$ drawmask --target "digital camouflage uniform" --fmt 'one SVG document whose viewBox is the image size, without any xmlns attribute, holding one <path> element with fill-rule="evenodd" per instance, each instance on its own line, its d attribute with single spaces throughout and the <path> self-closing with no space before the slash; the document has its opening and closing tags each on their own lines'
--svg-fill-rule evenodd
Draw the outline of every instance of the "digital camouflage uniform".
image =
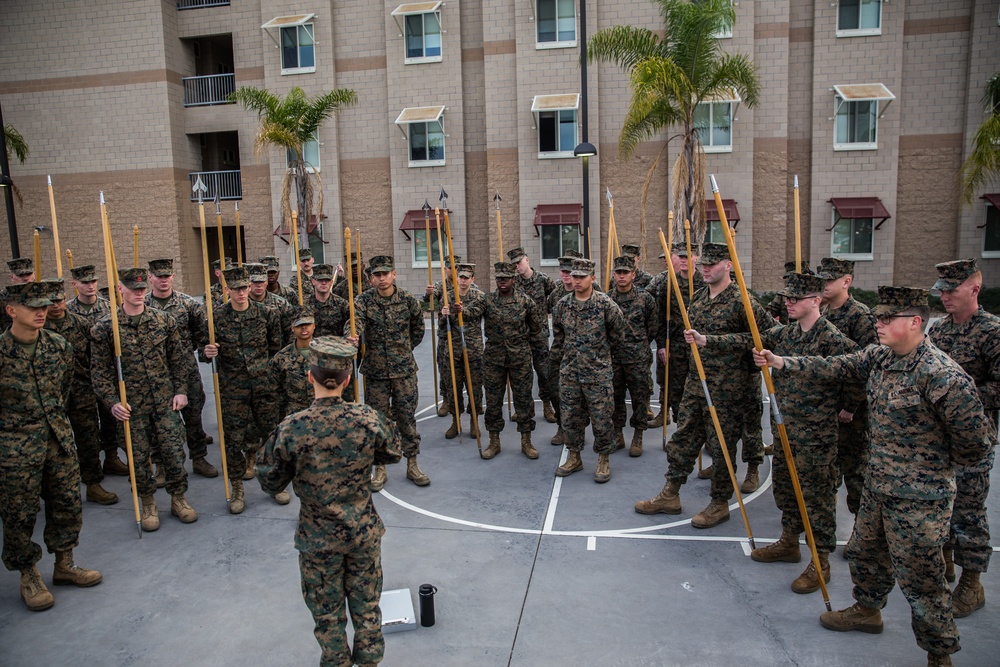
<svg viewBox="0 0 1000 667">
<path fill-rule="evenodd" d="M 309 348 L 297 348 L 294 341 L 280 350 L 269 362 L 269 368 L 275 389 L 278 403 L 278 415 L 280 419 L 309 407 L 314 399 L 314 389 L 307 376 L 309 369 Z"/>
<path fill-rule="evenodd" d="M 302 285 L 303 303 L 314 293 L 314 288 L 311 281 L 312 276 L 302 272 Z M 298 273 L 293 269 L 287 284 L 288 288 L 294 294 L 292 304 L 298 304 Z"/>
<path fill-rule="evenodd" d="M 286 344 L 292 342 L 291 322 L 293 317 L 297 313 L 298 307 L 277 294 L 266 291 L 264 297 L 261 301 L 257 301 L 251 293 L 249 299 L 269 309 L 273 310 L 277 313 L 283 333 L 283 343 Z"/>
<path fill-rule="evenodd" d="M 559 398 L 559 390 L 558 367 L 554 368 L 550 362 L 548 373 L 548 381 L 550 386 L 554 388 L 552 406 L 560 428 L 562 427 L 561 404 Z M 554 311 L 556 304 L 564 297 L 575 294 L 573 289 L 566 290 L 560 282 L 557 287 L 547 298 L 547 314 L 551 315 Z M 562 260 L 566 258 L 560 258 L 561 266 L 562 271 Z"/>
<path fill-rule="evenodd" d="M 306 299 L 305 307 L 313 312 L 316 326 L 314 336 L 319 337 L 332 335 L 341 336 L 345 329 L 345 325 L 349 325 L 349 303 L 344 299 L 331 293 L 325 302 L 319 301 L 314 293 Z"/>
<path fill-rule="evenodd" d="M 448 348 L 446 319 L 450 319 L 452 336 L 459 410 L 471 412 L 468 406 L 467 397 L 469 392 L 464 371 L 461 337 L 457 316 L 453 313 L 446 317 L 438 311 L 437 336 L 437 363 L 442 392 L 441 396 L 443 404 L 448 410 L 448 414 L 453 414 L 455 410 L 455 403 L 452 391 L 451 378 L 451 368 Z M 464 332 L 476 402 L 477 417 L 482 414 L 483 402 L 483 380 L 484 346 L 481 315 L 477 317 L 470 316 L 469 306 L 473 307 L 472 313 L 480 313 L 479 309 L 475 308 L 475 304 L 488 296 L 472 284 L 466 295 L 462 297 Z M 449 304 L 454 304 L 454 290 L 449 288 Z"/>
<path fill-rule="evenodd" d="M 303 597 L 315 621 L 314 633 L 322 650 L 321 666 L 350 667 L 354 664 L 380 663 L 385 653 L 378 602 L 382 591 L 381 538 L 386 530 L 372 502 L 369 485 L 372 466 L 396 463 L 400 460 L 400 440 L 390 420 L 371 406 L 345 402 L 339 397 L 317 398 L 311 406 L 286 418 L 269 437 L 258 460 L 260 486 L 272 496 L 285 489 L 290 482 L 301 504 L 294 545 L 298 551 Z M 354 630 L 353 648 L 347 643 L 346 616 L 349 609 Z"/>
<path fill-rule="evenodd" d="M 622 293 L 613 285 L 607 294 L 621 311 L 625 326 L 622 344 L 613 351 L 613 380 L 614 410 L 612 420 L 615 428 L 619 430 L 625 426 L 627 413 L 625 398 L 626 389 L 631 399 L 632 413 L 630 424 L 636 431 L 644 431 L 647 427 L 647 413 L 652 387 L 651 365 L 652 361 L 651 341 L 655 340 L 658 332 L 657 310 L 654 297 L 643 289 L 637 288 L 633 281 L 630 291 Z M 615 269 L 619 268 L 616 261 Z"/>
<path fill-rule="evenodd" d="M 419 455 L 420 436 L 417 431 L 415 417 L 418 400 L 417 366 L 413 353 L 424 337 L 424 317 L 417 298 L 395 285 L 393 295 L 384 298 L 374 289 L 355 297 L 355 322 L 358 339 L 365 341 L 366 353 L 360 371 L 366 378 L 365 402 L 392 419 L 400 433 L 404 455 L 409 459 Z M 344 326 L 344 336 L 350 335 L 350 322 Z"/>
<path fill-rule="evenodd" d="M 514 289 L 522 292 L 531 298 L 539 315 L 546 316 L 547 296 L 559 288 L 548 275 L 533 269 L 532 277 L 528 280 L 517 274 L 514 280 Z M 532 363 L 539 387 L 539 398 L 543 401 L 552 401 L 558 399 L 557 388 L 550 387 L 548 380 L 548 360 L 549 348 L 547 338 L 539 338 L 531 341 L 532 353 Z M 543 328 L 547 331 L 548 327 L 547 322 Z"/>
<path fill-rule="evenodd" d="M 684 341 L 683 334 L 684 327 L 680 308 L 675 295 L 669 284 L 669 273 L 665 271 L 656 276 L 647 289 L 655 297 L 657 305 L 657 319 L 659 323 L 657 341 L 657 350 L 666 348 L 668 342 L 666 320 L 666 295 L 669 288 L 671 293 L 670 303 L 671 311 L 669 333 L 669 355 L 670 371 L 668 380 L 667 401 L 675 422 L 679 419 L 680 405 L 688 372 L 690 346 Z M 689 288 L 689 280 L 677 272 L 677 277 L 686 307 L 690 307 Z M 665 373 L 664 365 L 657 355 L 656 374 L 657 382 L 662 390 Z M 695 293 L 705 286 L 700 273 L 692 267 Z"/>
<path fill-rule="evenodd" d="M 171 408 L 174 395 L 187 395 L 188 363 L 190 348 L 185 346 L 174 317 L 162 311 L 146 307 L 139 316 L 129 317 L 119 306 L 118 318 L 121 346 L 121 368 L 131 412 L 129 421 L 137 490 L 141 497 L 151 497 L 156 489 L 149 461 L 155 445 L 166 475 L 166 489 L 172 496 L 185 493 L 188 485 L 183 452 L 185 434 L 180 415 Z M 120 401 L 111 314 L 102 317 L 91 329 L 92 345 L 91 374 L 94 388 L 99 400 L 109 408 Z M 124 428 L 118 428 L 120 438 L 124 437 Z"/>
<path fill-rule="evenodd" d="M 972 379 L 949 357 L 925 339 L 902 358 L 886 346 L 870 346 L 852 354 L 823 359 L 818 357 L 786 358 L 783 373 L 800 373 L 805 377 L 866 382 L 871 432 L 871 444 L 861 505 L 847 549 L 854 586 L 853 596 L 864 608 L 883 608 L 896 582 L 911 606 L 911 624 L 919 646 L 930 653 L 952 653 L 959 650 L 959 635 L 952 616 L 951 593 L 945 580 L 941 551 L 947 539 L 955 487 L 955 466 L 979 466 L 991 448 L 990 421 L 986 418 Z"/>
<path fill-rule="evenodd" d="M 110 302 L 98 293 L 96 300 L 93 304 L 85 304 L 79 301 L 79 296 L 67 300 L 67 311 L 87 318 L 91 318 L 94 322 L 102 316 L 106 314 L 110 313 Z"/>
<path fill-rule="evenodd" d="M 439 392 L 441 396 L 447 395 L 451 397 L 451 389 L 450 366 L 445 371 L 441 371 L 441 360 L 439 355 L 436 360 L 439 368 L 438 376 Z M 441 320 L 440 311 L 443 305 L 443 296 L 442 291 L 443 281 L 438 280 L 433 282 L 433 313 L 432 317 L 437 317 L 436 323 Z M 425 291 L 420 298 L 422 304 L 426 305 L 426 309 L 430 310 L 431 298 Z M 443 260 L 447 271 L 450 277 L 451 260 L 445 256 Z M 441 348 L 440 336 L 446 336 L 446 332 L 438 331 L 437 350 Z M 454 258 L 456 265 L 461 262 L 461 256 L 455 254 Z M 440 264 L 432 263 L 432 267 L 436 271 Z M 449 289 L 449 299 L 453 297 L 453 289 Z M 442 406 L 446 405 L 446 401 L 442 401 Z"/>
<path fill-rule="evenodd" d="M 118 453 L 117 422 L 110 413 L 109 409 L 101 401 L 97 401 L 100 429 L 100 435 L 101 449 L 106 453 L 106 460 L 113 457 L 117 459 Z M 110 313 L 110 302 L 99 294 L 93 304 L 83 304 L 77 296 L 66 301 L 67 313 L 72 313 L 81 317 L 87 322 L 88 334 L 93 325 L 103 316 Z M 78 267 L 74 272 L 87 267 Z"/>
<path fill-rule="evenodd" d="M 621 311 L 607 294 L 595 291 L 585 300 L 579 300 L 575 294 L 559 301 L 553 312 L 553 341 L 549 361 L 554 373 L 558 367 L 559 395 L 562 411 L 562 422 L 569 450 L 582 453 L 585 442 L 585 430 L 589 416 L 594 436 L 594 451 L 600 454 L 611 454 L 615 447 L 615 433 L 612 419 L 614 410 L 612 355 L 625 345 L 626 327 Z M 577 263 L 587 260 L 575 260 L 573 275 L 577 275 Z"/>
<path fill-rule="evenodd" d="M 8 570 L 25 570 L 33 567 L 42 557 L 41 547 L 31 540 L 36 519 L 41 508 L 40 499 L 45 499 L 45 524 L 43 539 L 49 553 L 68 551 L 76 547 L 82 523 L 79 468 L 72 427 L 66 411 L 75 360 L 70 343 L 54 332 L 41 330 L 35 345 L 22 345 L 15 340 L 9 331 L 0 335 L 0 400 L 4 406 L 0 413 L 0 520 L 3 526 L 3 562 Z"/>
</svg>

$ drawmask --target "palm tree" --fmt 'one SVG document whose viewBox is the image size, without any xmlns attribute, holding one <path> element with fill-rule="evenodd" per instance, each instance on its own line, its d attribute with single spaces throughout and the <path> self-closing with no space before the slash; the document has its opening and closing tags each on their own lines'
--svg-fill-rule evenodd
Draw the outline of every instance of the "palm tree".
<svg viewBox="0 0 1000 667">
<path fill-rule="evenodd" d="M 663 37 L 648 29 L 628 26 L 616 26 L 598 31 L 587 43 L 587 59 L 614 62 L 628 74 L 632 94 L 619 139 L 619 154 L 622 159 L 628 159 L 641 141 L 652 138 L 664 129 L 679 126 L 680 132 L 667 139 L 682 138 L 683 146 L 673 168 L 672 207 L 679 225 L 687 218 L 694 225 L 699 242 L 705 231 L 705 158 L 694 114 L 699 103 L 732 99 L 735 91 L 746 106 L 752 108 L 758 102 L 759 86 L 755 66 L 747 55 L 723 53 L 717 35 L 731 31 L 736 18 L 731 0 L 652 0 L 659 8 L 664 24 Z M 646 187 L 662 155 L 662 149 L 647 175 Z"/>
<path fill-rule="evenodd" d="M 976 192 L 988 182 L 1000 180 L 1000 72 L 996 72 L 988 81 L 982 101 L 987 111 L 987 116 L 975 134 L 973 140 L 973 149 L 963 166 L 961 172 L 962 197 L 966 203 L 971 203 Z"/>
<path fill-rule="evenodd" d="M 8 161 L 12 154 L 16 156 L 19 162 L 23 164 L 30 152 L 28 145 L 24 138 L 10 123 L 4 125 L 4 131 Z"/>
<path fill-rule="evenodd" d="M 304 149 L 306 142 L 316 140 L 317 132 L 322 123 L 337 111 L 356 102 L 358 94 L 348 89 L 337 89 L 314 98 L 308 97 L 300 87 L 293 87 L 283 99 L 264 89 L 249 87 L 241 87 L 230 95 L 230 100 L 241 103 L 245 109 L 257 112 L 260 124 L 254 142 L 255 155 L 259 161 L 261 153 L 268 148 L 284 149 L 289 157 L 286 173 L 282 181 L 281 198 L 282 222 L 290 225 L 292 209 L 292 192 L 294 187 L 296 209 L 300 227 L 299 234 L 301 239 L 305 240 L 311 213 L 321 217 L 323 209 L 322 182 L 318 172 L 306 159 Z"/>
</svg>

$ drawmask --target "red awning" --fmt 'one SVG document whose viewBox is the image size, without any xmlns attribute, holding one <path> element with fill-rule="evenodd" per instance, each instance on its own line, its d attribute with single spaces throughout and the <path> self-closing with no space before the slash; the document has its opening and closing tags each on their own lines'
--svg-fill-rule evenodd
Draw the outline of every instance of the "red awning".
<svg viewBox="0 0 1000 667">
<path fill-rule="evenodd" d="M 989 193 L 981 196 L 981 199 L 986 200 L 990 204 L 999 210 L 1000 210 L 1000 193 Z"/>
<path fill-rule="evenodd" d="M 875 224 L 875 229 L 879 228 L 885 221 L 891 217 L 879 198 L 875 197 L 847 197 L 843 198 L 832 198 L 827 201 L 833 205 L 837 215 L 837 222 L 841 219 L 856 219 L 871 218 Z"/>
<path fill-rule="evenodd" d="M 554 204 L 544 205 L 540 204 L 535 207 L 535 213 L 533 224 L 536 229 L 536 237 L 538 234 L 538 227 L 546 225 L 567 225 L 580 226 L 582 218 L 582 204 Z"/>
<path fill-rule="evenodd" d="M 328 218 L 325 214 L 319 219 L 315 214 L 309 215 L 309 223 L 307 227 L 307 234 L 317 235 L 315 233 L 320 221 Z M 274 230 L 273 235 L 281 237 L 290 237 L 291 231 L 288 224 L 283 222 Z"/>
<path fill-rule="evenodd" d="M 723 199 L 722 201 L 727 220 L 734 229 L 740 220 L 740 215 L 735 200 L 729 199 Z M 721 222 L 717 206 L 714 199 L 706 200 L 706 217 L 708 222 Z"/>
<path fill-rule="evenodd" d="M 408 210 L 404 216 L 399 228 L 409 241 L 410 235 L 406 231 L 421 230 L 425 230 L 425 213 L 423 209 L 416 209 L 414 210 Z M 435 234 L 436 226 L 436 217 L 432 208 L 427 217 L 429 219 L 431 232 Z M 441 224 L 442 234 L 444 234 L 444 211 L 441 211 Z M 448 208 L 449 222 L 452 211 Z"/>
</svg>

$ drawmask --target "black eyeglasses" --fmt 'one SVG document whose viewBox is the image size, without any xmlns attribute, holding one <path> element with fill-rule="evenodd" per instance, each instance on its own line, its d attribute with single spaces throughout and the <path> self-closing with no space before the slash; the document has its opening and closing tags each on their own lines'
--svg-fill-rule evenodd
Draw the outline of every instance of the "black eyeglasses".
<svg viewBox="0 0 1000 667">
<path fill-rule="evenodd" d="M 877 322 L 881 324 L 886 325 L 890 324 L 891 320 L 897 318 L 909 318 L 916 317 L 916 315 L 909 314 L 884 314 L 876 316 Z"/>
<path fill-rule="evenodd" d="M 819 295 L 810 295 L 803 297 L 785 297 L 785 303 L 792 305 L 796 305 L 800 301 L 811 298 L 819 298 Z"/>
</svg>

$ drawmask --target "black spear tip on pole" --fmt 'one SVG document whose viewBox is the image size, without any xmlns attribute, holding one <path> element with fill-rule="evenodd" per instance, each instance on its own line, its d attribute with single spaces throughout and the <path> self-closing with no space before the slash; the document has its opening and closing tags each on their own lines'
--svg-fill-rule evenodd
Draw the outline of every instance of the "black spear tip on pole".
<svg viewBox="0 0 1000 667">
<path fill-rule="evenodd" d="M 502 200 L 502 196 L 500 194 L 497 190 L 493 198 L 493 200 L 497 203 L 497 207 L 499 204 Z"/>
<path fill-rule="evenodd" d="M 425 216 L 427 215 L 432 208 L 429 204 L 428 200 L 426 198 L 424 204 L 421 208 L 425 211 Z"/>
<path fill-rule="evenodd" d="M 444 201 L 448 199 L 448 194 L 444 189 L 442 186 L 440 190 L 439 201 Z"/>
</svg>

